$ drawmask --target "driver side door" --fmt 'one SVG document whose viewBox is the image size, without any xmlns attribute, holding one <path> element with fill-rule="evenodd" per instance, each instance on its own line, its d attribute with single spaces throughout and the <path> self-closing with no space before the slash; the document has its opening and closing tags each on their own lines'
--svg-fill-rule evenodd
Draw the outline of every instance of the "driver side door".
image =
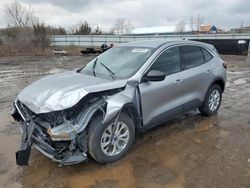
<svg viewBox="0 0 250 188">
<path fill-rule="evenodd" d="M 143 123 L 145 127 L 147 126 L 151 127 L 155 125 L 159 124 L 165 121 L 175 115 L 182 113 L 183 109 L 182 98 L 183 94 L 182 89 L 183 79 L 182 64 L 179 47 L 171 47 L 162 52 L 157 58 L 151 66 L 147 72 L 147 73 L 151 70 L 156 70 L 161 71 L 166 73 L 165 79 L 161 81 L 143 81 L 139 84 L 139 88 L 141 96 L 141 103 L 143 119 Z"/>
</svg>

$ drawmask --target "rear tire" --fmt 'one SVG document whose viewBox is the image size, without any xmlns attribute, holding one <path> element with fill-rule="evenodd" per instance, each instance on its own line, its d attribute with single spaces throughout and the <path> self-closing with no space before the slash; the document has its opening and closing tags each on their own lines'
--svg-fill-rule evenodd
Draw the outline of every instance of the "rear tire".
<svg viewBox="0 0 250 188">
<path fill-rule="evenodd" d="M 201 114 L 206 116 L 210 116 L 217 113 L 218 110 L 220 106 L 222 98 L 222 91 L 219 85 L 215 84 L 211 86 L 207 92 L 204 103 L 203 104 L 200 108 L 199 106 L 199 110 Z"/>
<path fill-rule="evenodd" d="M 123 157 L 127 152 L 132 145 L 134 140 L 135 134 L 135 128 L 133 120 L 125 113 L 120 113 L 116 126 L 115 127 L 114 121 L 106 124 L 102 124 L 102 116 L 98 116 L 92 120 L 89 126 L 88 133 L 88 151 L 91 156 L 95 160 L 100 163 L 110 163 L 115 161 Z"/>
</svg>

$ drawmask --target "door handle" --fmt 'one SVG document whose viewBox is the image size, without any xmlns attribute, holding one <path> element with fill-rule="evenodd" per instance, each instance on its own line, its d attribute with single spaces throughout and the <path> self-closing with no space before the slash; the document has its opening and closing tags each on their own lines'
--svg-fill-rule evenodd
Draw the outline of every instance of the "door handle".
<svg viewBox="0 0 250 188">
<path fill-rule="evenodd" d="M 174 83 L 175 85 L 179 85 L 182 84 L 183 80 L 179 79 L 177 79 Z"/>
<path fill-rule="evenodd" d="M 209 69 L 205 72 L 208 74 L 212 73 L 213 71 Z"/>
</svg>

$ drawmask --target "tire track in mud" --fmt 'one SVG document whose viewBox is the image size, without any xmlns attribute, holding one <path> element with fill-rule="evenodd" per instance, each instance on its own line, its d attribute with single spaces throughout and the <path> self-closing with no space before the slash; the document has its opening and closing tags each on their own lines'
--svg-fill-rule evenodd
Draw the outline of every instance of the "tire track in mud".
<svg viewBox="0 0 250 188">
<path fill-rule="evenodd" d="M 226 60 L 229 64 L 228 85 L 223 96 L 223 103 L 217 116 L 209 117 L 202 117 L 196 112 L 190 112 L 150 131 L 138 137 L 134 146 L 126 157 L 117 162 L 107 165 L 100 165 L 92 161 L 77 165 L 58 168 L 56 164 L 35 150 L 32 150 L 30 165 L 26 167 L 19 167 L 15 165 L 14 153 L 19 146 L 20 136 L 18 126 L 9 116 L 11 108 L 11 103 L 19 91 L 30 83 L 42 76 L 81 67 L 95 56 L 73 57 L 27 57 L 0 59 L 0 154 L 0 185 L 7 187 L 21 187 L 20 181 L 26 187 L 72 187 L 76 188 L 85 186 L 94 187 L 119 187 L 123 186 L 132 187 L 221 187 L 250 187 L 250 167 L 246 160 L 250 157 L 250 143 L 249 139 L 250 131 L 250 85 L 248 81 L 250 69 L 250 60 L 243 57 L 225 56 Z M 233 82 L 242 78 L 248 82 L 243 81 Z"/>
<path fill-rule="evenodd" d="M 53 74 L 58 72 L 80 68 L 94 57 L 93 56 L 85 57 L 80 56 L 66 57 L 50 57 L 16 57 L 0 58 L 0 127 L 0 159 L 1 163 L 0 168 L 0 186 L 17 188 L 23 186 L 19 183 L 22 173 L 22 168 L 15 165 L 15 151 L 19 148 L 20 134 L 18 124 L 14 122 L 10 116 L 12 102 L 16 97 L 20 90 L 32 82 L 46 75 Z"/>
<path fill-rule="evenodd" d="M 0 59 L 0 104 L 4 105 L 4 107 L 10 106 L 12 104 L 4 104 L 14 100 L 19 91 L 30 83 L 46 75 L 53 74 L 59 72 L 80 68 L 90 61 L 95 56 L 90 56 L 84 57 L 80 56 L 72 57 L 57 57 L 51 56 L 53 57 L 24 57 L 8 58 Z"/>
</svg>

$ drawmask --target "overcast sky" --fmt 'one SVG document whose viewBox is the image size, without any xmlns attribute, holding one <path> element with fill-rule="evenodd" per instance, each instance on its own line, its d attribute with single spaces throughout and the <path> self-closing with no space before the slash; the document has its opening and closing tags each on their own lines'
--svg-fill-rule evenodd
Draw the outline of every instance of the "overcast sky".
<svg viewBox="0 0 250 188">
<path fill-rule="evenodd" d="M 123 18 L 131 21 L 136 27 L 173 25 L 183 19 L 186 23 L 190 23 L 190 18 L 193 17 L 202 16 L 205 24 L 212 24 L 224 28 L 239 27 L 242 23 L 245 25 L 250 25 L 250 0 L 172 0 L 174 1 L 166 0 L 20 0 L 23 4 L 32 8 L 36 16 L 44 23 L 56 26 L 60 25 L 69 28 L 79 23 L 83 20 L 87 20 L 93 27 L 98 26 L 107 31 L 114 23 L 117 18 Z M 11 0 L 0 0 L 0 27 L 4 27 L 7 25 L 8 21 L 4 15 L 4 8 L 6 4 L 11 2 Z"/>
</svg>

